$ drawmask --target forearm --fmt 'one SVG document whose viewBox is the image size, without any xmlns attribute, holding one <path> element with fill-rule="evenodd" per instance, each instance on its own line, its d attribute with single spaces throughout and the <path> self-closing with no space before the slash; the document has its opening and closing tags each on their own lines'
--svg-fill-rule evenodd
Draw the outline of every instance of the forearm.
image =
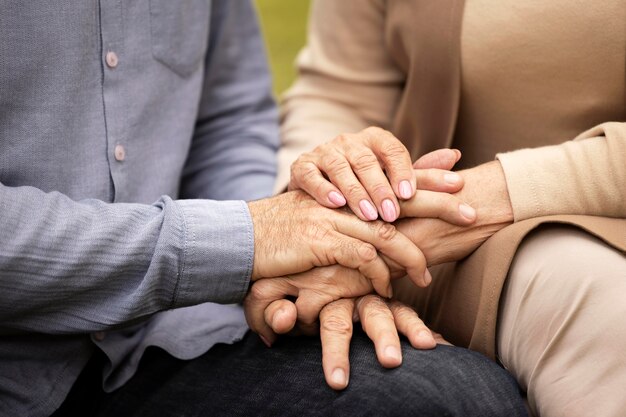
<svg viewBox="0 0 626 417">
<path fill-rule="evenodd" d="M 578 139 L 555 146 L 523 150 L 497 155 L 504 169 L 516 221 L 542 216 L 560 214 L 574 214 L 626 218 L 626 138 L 626 123 L 609 123 L 595 128 L 582 134 Z"/>
<path fill-rule="evenodd" d="M 0 326 L 5 331 L 34 331 L 44 333 L 73 333 L 100 330 L 132 322 L 161 310 L 212 301 L 225 303 L 240 301 L 246 293 L 253 257 L 252 227 L 245 202 L 174 201 L 166 197 L 151 205 L 129 204 L 108 204 L 95 200 L 76 202 L 59 193 L 46 193 L 31 187 L 12 188 L 0 186 L 1 215 L 0 225 L 4 238 L 0 243 Z"/>
</svg>

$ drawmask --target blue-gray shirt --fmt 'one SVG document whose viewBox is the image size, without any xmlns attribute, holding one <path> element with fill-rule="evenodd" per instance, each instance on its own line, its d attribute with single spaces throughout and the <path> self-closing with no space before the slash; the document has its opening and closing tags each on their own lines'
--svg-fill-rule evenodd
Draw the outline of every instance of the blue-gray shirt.
<svg viewBox="0 0 626 417">
<path fill-rule="evenodd" d="M 98 344 L 112 361 L 105 371 L 105 389 L 116 389 L 131 376 L 146 345 L 159 345 L 180 358 L 196 357 L 217 342 L 233 342 L 247 330 L 239 307 L 214 305 L 240 302 L 247 291 L 253 260 L 253 229 L 245 201 L 270 195 L 275 175 L 275 154 L 278 143 L 277 120 L 264 53 L 251 0 L 36 0 L 0 3 L 0 416 L 47 416 L 57 408 Z"/>
</svg>

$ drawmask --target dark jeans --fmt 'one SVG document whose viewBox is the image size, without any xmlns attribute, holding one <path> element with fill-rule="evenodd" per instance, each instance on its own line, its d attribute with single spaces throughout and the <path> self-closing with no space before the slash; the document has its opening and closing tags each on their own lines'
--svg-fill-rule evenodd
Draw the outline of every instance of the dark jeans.
<svg viewBox="0 0 626 417">
<path fill-rule="evenodd" d="M 177 360 L 158 348 L 151 348 L 143 358 L 137 373 L 125 386 L 111 394 L 104 393 L 100 387 L 101 364 L 93 360 L 80 377 L 66 401 L 54 416 L 124 416 L 254 416 L 303 415 L 320 416 L 333 415 L 410 416 L 508 416 L 527 416 L 517 383 L 506 371 L 480 354 L 459 347 L 439 346 L 435 350 L 419 351 L 412 348 L 406 341 L 402 341 L 403 363 L 398 369 L 386 370 L 378 364 L 372 342 L 360 331 L 355 331 L 350 354 L 351 370 L 349 387 L 344 392 L 335 392 L 325 384 L 321 364 L 321 349 L 319 340 L 314 338 L 283 338 L 271 349 L 266 348 L 254 334 L 248 333 L 244 340 L 233 345 L 218 345 L 199 358 L 189 361 Z"/>
</svg>

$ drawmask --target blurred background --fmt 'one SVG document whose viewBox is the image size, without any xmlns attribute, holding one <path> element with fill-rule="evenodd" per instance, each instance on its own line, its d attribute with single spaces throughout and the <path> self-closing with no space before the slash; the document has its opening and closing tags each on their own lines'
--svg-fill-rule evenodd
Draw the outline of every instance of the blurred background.
<svg viewBox="0 0 626 417">
<path fill-rule="evenodd" d="M 307 18 L 310 4 L 310 0 L 256 0 L 257 7 L 260 15 L 262 28 L 268 51 L 274 83 L 274 92 L 277 97 L 290 86 L 295 77 L 294 61 L 298 52 L 305 42 Z"/>
</svg>

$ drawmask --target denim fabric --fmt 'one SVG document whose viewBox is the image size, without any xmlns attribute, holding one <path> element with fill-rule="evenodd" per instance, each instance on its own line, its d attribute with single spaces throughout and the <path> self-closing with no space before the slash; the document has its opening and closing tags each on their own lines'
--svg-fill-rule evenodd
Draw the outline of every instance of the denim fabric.
<svg viewBox="0 0 626 417">
<path fill-rule="evenodd" d="M 111 394 L 104 394 L 100 387 L 99 369 L 97 365 L 90 367 L 93 375 L 83 375 L 74 388 L 67 403 L 53 416 L 88 415 L 100 417 L 237 416 L 347 416 L 405 416 L 514 417 L 527 415 L 517 384 L 506 371 L 482 355 L 463 348 L 439 345 L 435 350 L 418 351 L 403 340 L 402 348 L 404 357 L 402 367 L 390 370 L 383 369 L 377 362 L 373 344 L 359 329 L 353 338 L 350 357 L 351 371 L 349 388 L 342 392 L 335 392 L 325 384 L 321 364 L 321 348 L 319 340 L 314 338 L 284 338 L 270 349 L 266 348 L 254 334 L 249 334 L 240 342 L 233 345 L 218 345 L 199 358 L 189 361 L 180 361 L 153 347 L 143 358 L 137 373 L 125 386 Z"/>
</svg>

